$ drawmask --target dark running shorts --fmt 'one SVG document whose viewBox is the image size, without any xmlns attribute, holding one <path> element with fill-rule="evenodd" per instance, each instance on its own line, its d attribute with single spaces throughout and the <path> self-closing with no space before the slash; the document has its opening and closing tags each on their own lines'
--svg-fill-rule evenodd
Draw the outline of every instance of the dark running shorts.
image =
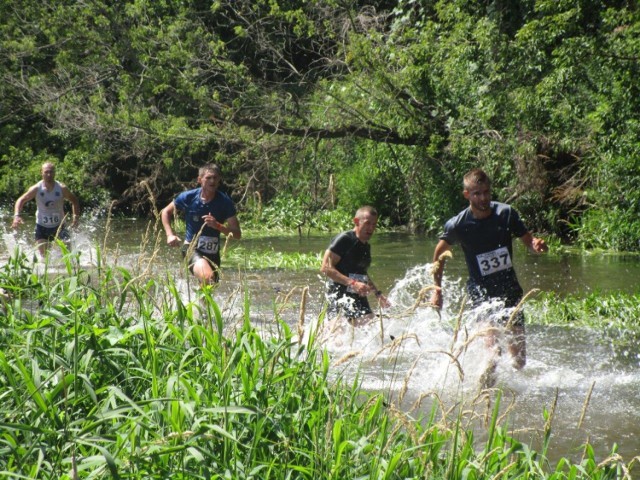
<svg viewBox="0 0 640 480">
<path fill-rule="evenodd" d="M 219 279 L 220 255 L 218 254 L 208 254 L 195 250 L 194 250 L 188 261 L 189 272 L 193 273 L 193 267 L 196 262 L 201 259 L 205 259 L 211 264 L 214 271 L 214 282 L 218 283 Z M 189 244 L 183 244 L 181 251 L 184 259 L 185 258 L 188 252 Z"/>
<path fill-rule="evenodd" d="M 519 304 L 522 299 L 522 295 L 521 291 L 515 290 L 512 295 L 501 296 L 493 297 L 488 295 L 481 287 L 468 285 L 468 293 L 474 310 L 477 316 L 476 321 L 489 321 L 494 322 L 500 325 L 506 325 L 509 321 L 513 313 L 515 307 Z M 525 326 L 525 318 L 523 310 L 521 308 L 515 315 L 511 324 L 515 326 Z M 497 301 L 501 304 L 484 309 L 483 305 L 493 301 Z"/>
<path fill-rule="evenodd" d="M 345 287 L 341 285 L 339 286 L 334 285 L 329 287 L 327 291 L 328 308 L 326 313 L 331 317 L 335 317 L 341 312 L 349 319 L 355 319 L 373 313 L 367 298 L 353 293 L 347 292 Z"/>
<path fill-rule="evenodd" d="M 57 227 L 50 228 L 46 227 L 36 224 L 35 231 L 35 241 L 44 240 L 50 242 L 57 238 L 67 243 L 70 239 L 70 235 L 67 229 L 63 226 L 59 228 Z"/>
</svg>

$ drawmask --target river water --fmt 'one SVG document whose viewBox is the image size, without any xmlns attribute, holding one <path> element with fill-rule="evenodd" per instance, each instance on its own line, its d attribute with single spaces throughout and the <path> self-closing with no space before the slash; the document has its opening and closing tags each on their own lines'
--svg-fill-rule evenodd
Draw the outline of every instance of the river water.
<svg viewBox="0 0 640 480">
<path fill-rule="evenodd" d="M 223 260 L 223 278 L 216 295 L 230 317 L 241 308 L 243 291 L 251 292 L 252 322 L 268 331 L 274 323 L 274 302 L 284 302 L 277 312 L 294 327 L 301 322 L 300 307 L 303 288 L 307 296 L 303 318 L 306 332 L 319 331 L 333 360 L 334 372 L 359 377 L 367 390 L 384 392 L 390 401 L 415 417 L 427 416 L 435 405 L 439 410 L 438 418 L 461 419 L 481 437 L 499 388 L 502 393 L 501 408 L 502 422 L 513 436 L 539 450 L 546 425 L 543 411 L 552 412 L 549 456 L 553 462 L 564 456 L 576 461 L 582 457 L 581 446 L 589 440 L 600 460 L 608 456 L 615 443 L 625 462 L 640 454 L 640 359 L 637 349 L 622 360 L 602 336 L 587 329 L 536 325 L 535 312 L 527 311 L 527 367 L 515 372 L 505 355 L 498 360 L 495 388 L 480 393 L 480 379 L 488 360 L 487 350 L 469 313 L 461 310 L 467 269 L 461 251 L 454 248 L 454 257 L 447 262 L 444 285 L 445 304 L 440 315 L 425 303 L 415 305 L 421 289 L 431 284 L 430 263 L 437 238 L 398 233 L 376 233 L 371 242 L 373 259 L 369 274 L 389 297 L 393 306 L 382 314 L 382 320 L 356 330 L 341 323 L 327 336 L 328 324 L 319 325 L 323 308 L 323 281 L 317 269 L 248 269 L 242 261 L 232 264 Z M 525 292 L 533 289 L 580 296 L 595 292 L 640 293 L 640 256 L 551 252 L 540 256 L 529 254 L 516 241 L 514 263 Z M 146 221 L 131 219 L 83 224 L 75 235 L 75 247 L 86 265 L 94 261 L 96 248 L 106 249 L 106 256 L 121 265 L 136 268 L 151 258 L 153 275 L 164 279 L 168 273 L 176 279 L 189 296 L 189 280 L 182 270 L 180 252 L 163 245 L 164 236 L 151 234 Z M 247 232 L 240 244 L 245 251 L 322 254 L 332 235 L 305 237 L 253 237 Z M 6 228 L 0 258 L 4 259 L 17 243 L 28 249 L 31 227 L 15 235 Z"/>
</svg>

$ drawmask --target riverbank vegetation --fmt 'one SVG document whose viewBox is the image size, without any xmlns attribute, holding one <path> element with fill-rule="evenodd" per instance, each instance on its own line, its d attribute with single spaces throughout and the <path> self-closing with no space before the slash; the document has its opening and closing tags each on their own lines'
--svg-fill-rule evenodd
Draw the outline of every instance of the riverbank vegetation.
<svg viewBox="0 0 640 480">
<path fill-rule="evenodd" d="M 5 293 L 1 310 L 0 401 L 0 471 L 5 478 L 71 479 L 86 478 L 282 479 L 431 478 L 464 479 L 472 478 L 629 479 L 636 466 L 634 459 L 621 459 L 614 449 L 607 458 L 597 458 L 588 442 L 577 459 L 561 459 L 552 465 L 546 454 L 553 451 L 552 407 L 544 411 L 546 420 L 539 452 L 514 437 L 500 411 L 499 393 L 481 423 L 483 440 L 477 440 L 471 425 L 479 423 L 466 412 L 452 412 L 434 403 L 432 409 L 403 410 L 383 394 L 361 391 L 358 380 L 347 380 L 340 375 L 339 360 L 333 359 L 317 344 L 318 323 L 292 325 L 281 318 L 279 305 L 274 305 L 272 318 L 258 326 L 250 322 L 252 303 L 245 297 L 238 312 L 223 310 L 207 288 L 185 297 L 171 278 L 159 281 L 144 272 L 106 265 L 101 258 L 91 271 L 79 267 L 76 258 L 69 255 L 47 275 L 37 274 L 27 258 L 17 251 L 0 270 L 0 285 Z M 300 300 L 300 319 L 304 319 L 305 299 Z"/>
<path fill-rule="evenodd" d="M 532 228 L 584 247 L 639 251 L 640 94 L 638 85 L 640 10 L 635 2 L 625 0 L 553 1 L 274 0 L 40 2 L 33 0 L 7 0 L 0 7 L 0 194 L 10 204 L 37 178 L 42 161 L 57 161 L 59 175 L 82 200 L 83 207 L 106 211 L 110 203 L 126 215 L 152 212 L 194 181 L 197 166 L 213 160 L 225 169 L 225 188 L 236 201 L 247 224 L 276 219 L 302 231 L 323 215 L 350 215 L 360 204 L 374 204 L 391 225 L 426 231 L 435 230 L 464 203 L 460 193 L 461 175 L 472 166 L 482 166 L 495 180 L 495 198 L 515 204 Z"/>
<path fill-rule="evenodd" d="M 545 325 L 556 325 L 586 328 L 599 332 L 600 341 L 612 347 L 617 357 L 632 365 L 640 365 L 640 359 L 637 346 L 640 342 L 640 298 L 634 294 L 627 294 L 619 292 L 609 293 L 596 292 L 585 295 L 579 295 L 560 296 L 552 292 L 544 293 L 540 298 L 533 301 L 536 322 Z"/>
</svg>

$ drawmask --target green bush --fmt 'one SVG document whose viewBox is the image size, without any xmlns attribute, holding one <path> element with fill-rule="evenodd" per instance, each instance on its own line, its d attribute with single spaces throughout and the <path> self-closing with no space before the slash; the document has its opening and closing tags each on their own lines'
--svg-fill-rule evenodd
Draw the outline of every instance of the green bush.
<svg viewBox="0 0 640 480">
<path fill-rule="evenodd" d="M 286 232 L 297 231 L 301 233 L 308 230 L 329 231 L 338 231 L 352 227 L 353 212 L 348 212 L 341 208 L 331 209 L 321 209 L 304 200 L 303 196 L 281 193 L 265 206 L 253 202 L 249 209 L 241 214 L 242 227 L 264 232 L 269 231 Z"/>
<path fill-rule="evenodd" d="M 640 250 L 640 215 L 635 208 L 622 209 L 616 206 L 606 211 L 595 209 L 587 211 L 576 229 L 578 233 L 578 243 L 586 248 L 633 252 Z"/>
<path fill-rule="evenodd" d="M 41 168 L 43 163 L 52 161 L 56 166 L 56 179 L 67 186 L 80 200 L 81 208 L 105 206 L 109 199 L 109 193 L 99 183 L 99 178 L 93 174 L 93 165 L 89 154 L 78 150 L 72 150 L 61 160 L 45 151 L 34 153 L 30 148 L 20 149 L 11 147 L 8 153 L 2 156 L 0 171 L 0 191 L 6 192 L 4 208 L 11 208 L 15 201 L 31 186 L 41 180 Z M 35 210 L 35 203 L 31 202 L 25 208 Z"/>
<path fill-rule="evenodd" d="M 12 207 L 17 198 L 23 194 L 29 187 L 41 179 L 41 165 L 49 160 L 55 162 L 55 159 L 45 152 L 35 154 L 30 148 L 20 149 L 14 147 L 10 147 L 8 152 L 0 160 L 0 189 L 3 193 L 4 202 L 6 202 L 5 207 Z"/>
</svg>

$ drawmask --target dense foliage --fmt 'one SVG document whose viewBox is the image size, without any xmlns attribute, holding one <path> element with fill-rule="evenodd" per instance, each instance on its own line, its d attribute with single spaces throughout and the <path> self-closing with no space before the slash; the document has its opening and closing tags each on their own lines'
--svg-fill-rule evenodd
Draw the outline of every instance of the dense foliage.
<svg viewBox="0 0 640 480">
<path fill-rule="evenodd" d="M 460 177 L 471 166 L 482 166 L 494 177 L 496 198 L 516 204 L 532 227 L 592 247 L 637 251 L 640 228 L 640 100 L 638 78 L 640 47 L 640 8 L 630 0 L 520 0 L 376 0 L 237 0 L 44 2 L 7 0 L 0 5 L 0 187 L 4 199 L 14 199 L 37 178 L 38 166 L 46 159 L 57 160 L 61 177 L 81 196 L 84 205 L 103 206 L 114 198 L 121 210 L 149 211 L 162 205 L 194 180 L 196 167 L 208 160 L 221 164 L 226 172 L 225 184 L 251 222 L 278 196 L 296 199 L 302 229 L 319 211 L 337 209 L 344 215 L 363 203 L 375 204 L 392 224 L 432 230 L 461 206 Z"/>
</svg>

